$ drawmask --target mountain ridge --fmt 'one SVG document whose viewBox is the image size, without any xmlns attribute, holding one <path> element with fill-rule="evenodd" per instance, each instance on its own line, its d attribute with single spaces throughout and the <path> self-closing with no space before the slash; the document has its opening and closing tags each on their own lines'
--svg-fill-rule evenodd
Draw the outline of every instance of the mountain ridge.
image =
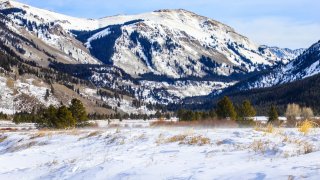
<svg viewBox="0 0 320 180">
<path fill-rule="evenodd" d="M 268 70 L 280 64 L 286 64 L 301 51 L 274 47 L 258 46 L 248 38 L 238 33 L 231 27 L 215 20 L 183 9 L 169 10 L 159 10 L 147 13 L 132 15 L 123 15 L 111 16 L 98 19 L 92 19 L 76 18 L 37 8 L 14 1 L 1 1 L 0 8 L 1 21 L 4 25 L 0 29 L 5 34 L 9 34 L 10 38 L 6 36 L 0 39 L 3 46 L 12 50 L 25 60 L 30 61 L 44 68 L 55 68 L 60 71 L 89 81 L 99 87 L 109 89 L 113 91 L 124 91 L 142 101 L 157 104 L 179 103 L 183 98 L 209 94 L 213 92 L 219 92 L 246 78 L 253 76 L 259 72 Z M 74 70 L 83 70 L 86 74 L 78 73 Z M 124 71 L 130 78 L 122 77 Z M 14 34 L 22 34 L 24 38 L 18 36 Z M 90 66 L 94 63 L 98 66 Z M 85 64 L 79 68 L 80 64 Z"/>
</svg>

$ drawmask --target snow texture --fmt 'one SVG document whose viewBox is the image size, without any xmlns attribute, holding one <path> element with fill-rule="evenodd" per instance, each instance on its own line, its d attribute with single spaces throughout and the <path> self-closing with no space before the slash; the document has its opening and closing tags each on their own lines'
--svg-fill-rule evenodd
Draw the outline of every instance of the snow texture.
<svg viewBox="0 0 320 180">
<path fill-rule="evenodd" d="M 112 180 L 125 179 L 313 179 L 320 179 L 319 169 L 320 165 L 320 142 L 318 129 L 307 135 L 303 135 L 295 129 L 284 129 L 279 133 L 266 133 L 248 129 L 213 129 L 207 128 L 203 129 L 185 128 L 173 127 L 175 128 L 103 128 L 87 130 L 39 131 L 7 132 L 0 134 L 0 139 L 4 139 L 0 142 L 0 179 L 108 179 Z M 204 144 L 194 142 L 190 140 L 197 137 L 208 138 L 208 142 Z"/>
</svg>

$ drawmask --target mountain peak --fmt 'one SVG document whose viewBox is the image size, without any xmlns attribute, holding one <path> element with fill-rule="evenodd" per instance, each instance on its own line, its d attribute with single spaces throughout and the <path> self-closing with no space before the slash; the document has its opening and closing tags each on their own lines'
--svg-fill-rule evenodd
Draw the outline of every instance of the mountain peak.
<svg viewBox="0 0 320 180">
<path fill-rule="evenodd" d="M 168 12 L 183 13 L 190 13 L 194 14 L 194 13 L 185 9 L 159 9 L 161 10 L 156 10 L 153 12 L 157 12 L 164 13 Z"/>
</svg>

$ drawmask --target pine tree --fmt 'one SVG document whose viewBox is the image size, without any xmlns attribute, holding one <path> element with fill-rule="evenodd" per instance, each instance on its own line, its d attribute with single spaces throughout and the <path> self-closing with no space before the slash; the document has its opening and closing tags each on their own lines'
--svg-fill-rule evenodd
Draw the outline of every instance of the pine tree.
<svg viewBox="0 0 320 180">
<path fill-rule="evenodd" d="M 279 117 L 278 114 L 276 107 L 274 106 L 275 105 L 271 106 L 270 110 L 268 116 L 269 114 L 269 117 L 268 122 L 271 123 L 277 122 Z"/>
<path fill-rule="evenodd" d="M 158 119 L 160 119 L 162 116 L 161 112 L 159 111 L 158 110 L 155 114 L 155 117 Z"/>
<path fill-rule="evenodd" d="M 241 106 L 240 106 L 238 115 L 240 119 L 241 120 L 245 120 L 246 118 L 250 118 L 255 116 L 256 115 L 256 111 L 249 100 L 245 100 L 245 102 L 244 100 Z"/>
<path fill-rule="evenodd" d="M 47 102 L 50 95 L 49 89 L 46 89 L 46 92 L 44 98 Z"/>
<path fill-rule="evenodd" d="M 57 122 L 57 109 L 53 106 L 51 105 L 47 108 L 49 109 L 42 110 L 42 114 L 41 117 L 37 123 L 39 127 L 40 127 L 57 128 L 55 123 Z"/>
<path fill-rule="evenodd" d="M 225 96 L 225 97 L 218 102 L 217 105 L 216 113 L 219 119 L 222 119 L 229 118 L 235 121 L 237 114 L 233 105 L 233 104 L 229 98 Z"/>
<path fill-rule="evenodd" d="M 71 104 L 69 108 L 70 112 L 71 110 L 72 116 L 77 120 L 75 121 L 79 124 L 81 124 L 87 121 L 88 119 L 88 115 L 85 108 L 83 104 L 80 100 L 76 99 L 72 99 Z"/>
<path fill-rule="evenodd" d="M 53 85 L 51 83 L 51 94 L 53 94 L 54 96 L 55 91 Z"/>
<path fill-rule="evenodd" d="M 62 106 L 58 109 L 57 114 L 57 121 L 55 123 L 55 127 L 60 129 L 65 128 L 71 127 L 75 127 L 76 123 L 76 121 L 74 117 L 72 115 L 71 111 L 69 111 L 69 110 L 66 106 Z"/>
</svg>

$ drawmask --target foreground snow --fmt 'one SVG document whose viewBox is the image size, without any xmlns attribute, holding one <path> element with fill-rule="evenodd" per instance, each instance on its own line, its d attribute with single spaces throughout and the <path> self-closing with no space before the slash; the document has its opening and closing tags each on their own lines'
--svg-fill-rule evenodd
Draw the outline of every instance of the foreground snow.
<svg viewBox="0 0 320 180">
<path fill-rule="evenodd" d="M 238 129 L 190 128 L 174 127 L 152 128 L 102 128 L 66 131 L 37 131 L 5 132 L 0 135 L 0 179 L 282 179 L 295 178 L 320 179 L 320 130 L 314 130 L 308 135 L 303 135 L 295 129 L 285 129 L 272 133 L 268 133 L 247 129 Z"/>
</svg>

